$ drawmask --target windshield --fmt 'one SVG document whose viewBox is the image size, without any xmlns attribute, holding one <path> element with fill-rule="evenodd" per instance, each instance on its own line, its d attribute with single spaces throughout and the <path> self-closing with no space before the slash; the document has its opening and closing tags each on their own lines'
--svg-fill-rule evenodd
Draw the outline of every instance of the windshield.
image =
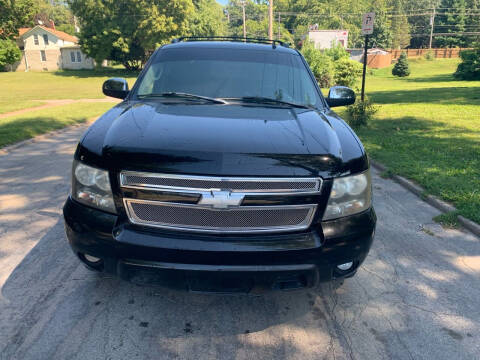
<svg viewBox="0 0 480 360">
<path fill-rule="evenodd" d="M 233 98 L 258 97 L 279 100 L 305 106 L 321 106 L 321 101 L 316 88 L 306 68 L 299 55 L 277 51 L 267 51 L 247 49 L 199 48 L 169 49 L 162 49 L 153 60 L 142 79 L 137 91 L 137 96 L 160 95 L 166 93 L 185 93 L 199 95 L 214 98 Z"/>
</svg>

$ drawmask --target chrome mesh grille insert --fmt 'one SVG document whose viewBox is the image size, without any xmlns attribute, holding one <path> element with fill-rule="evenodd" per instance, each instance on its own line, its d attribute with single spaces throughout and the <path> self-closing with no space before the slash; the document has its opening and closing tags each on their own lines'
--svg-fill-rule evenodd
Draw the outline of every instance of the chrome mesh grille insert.
<svg viewBox="0 0 480 360">
<path fill-rule="evenodd" d="M 310 225 L 317 205 L 258 206 L 247 206 L 221 210 L 191 205 L 153 201 L 129 199 L 124 199 L 126 209 L 131 222 L 143 225 L 180 230 L 228 233 L 251 232 L 269 232 L 298 230 L 305 229 Z"/>
<path fill-rule="evenodd" d="M 196 191 L 222 190 L 227 189 L 233 192 L 247 192 L 288 193 L 293 192 L 297 193 L 318 192 L 321 184 L 319 178 L 241 178 L 235 177 L 229 178 L 181 175 L 144 173 L 124 171 L 120 177 L 122 187 L 143 188 L 147 188 L 170 191 Z"/>
</svg>

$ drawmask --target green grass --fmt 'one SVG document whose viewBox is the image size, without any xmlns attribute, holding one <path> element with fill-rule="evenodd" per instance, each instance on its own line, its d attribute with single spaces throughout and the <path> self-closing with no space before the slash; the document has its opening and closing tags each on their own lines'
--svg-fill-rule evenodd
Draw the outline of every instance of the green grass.
<svg viewBox="0 0 480 360">
<path fill-rule="evenodd" d="M 83 103 L 78 103 L 72 104 L 26 113 L 15 116 L 10 116 L 0 120 L 0 147 L 33 137 L 37 135 L 78 123 L 84 122 L 103 113 L 115 105 L 111 103 Z"/>
<path fill-rule="evenodd" d="M 35 106 L 41 105 L 43 103 L 32 100 L 63 99 L 102 98 L 104 96 L 101 90 L 102 83 L 110 77 L 126 77 L 131 87 L 136 79 L 137 74 L 118 69 L 109 69 L 99 71 L 89 70 L 46 72 L 0 72 L 0 114 Z"/>
<path fill-rule="evenodd" d="M 458 220 L 458 212 L 455 211 L 447 213 L 441 214 L 433 218 L 434 221 L 440 224 L 445 228 L 456 229 L 460 227 L 460 224 Z"/>
<path fill-rule="evenodd" d="M 391 67 L 375 71 L 373 75 L 367 78 L 366 92 L 376 104 L 380 105 L 380 109 L 368 127 L 356 130 L 371 157 L 387 166 L 390 172 L 412 179 L 424 187 L 429 194 L 435 195 L 455 205 L 461 215 L 480 223 L 480 81 L 455 81 L 452 75 L 458 63 L 457 59 L 444 59 L 432 61 L 410 61 L 411 69 L 411 76 L 407 78 L 396 78 L 391 75 Z"/>
</svg>

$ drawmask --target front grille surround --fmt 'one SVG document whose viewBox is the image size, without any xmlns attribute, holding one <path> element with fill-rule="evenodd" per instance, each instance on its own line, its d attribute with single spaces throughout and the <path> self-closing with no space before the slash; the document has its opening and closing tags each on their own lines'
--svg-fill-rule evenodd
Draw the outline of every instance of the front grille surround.
<svg viewBox="0 0 480 360">
<path fill-rule="evenodd" d="M 124 205 L 129 219 L 134 224 L 158 228 L 185 231 L 219 233 L 244 233 L 279 232 L 301 230 L 306 229 L 310 226 L 317 208 L 316 204 L 273 206 L 248 206 L 225 209 L 215 209 L 211 207 L 158 201 L 134 199 L 124 199 Z"/>
<path fill-rule="evenodd" d="M 150 227 L 180 231 L 220 233 L 271 233 L 307 230 L 313 221 L 318 204 L 311 198 L 321 194 L 322 179 L 313 177 L 308 178 L 280 177 L 265 178 L 257 177 L 222 177 L 168 174 L 122 171 L 119 175 L 121 188 L 134 191 L 123 191 L 124 207 L 129 220 L 133 224 Z M 259 200 L 276 199 L 276 205 L 261 204 L 254 205 L 242 203 L 246 196 Z M 181 196 L 198 195 L 194 204 L 190 198 L 184 203 Z M 167 200 L 169 195 L 176 195 L 176 200 Z M 292 196 L 298 200 L 295 204 L 291 203 Z M 285 203 L 279 201 L 283 196 Z"/>
<path fill-rule="evenodd" d="M 151 173 L 127 171 L 120 172 L 120 185 L 125 188 L 144 189 L 148 189 L 161 191 L 182 192 L 193 192 L 218 191 L 226 189 L 232 192 L 240 192 L 244 194 L 310 194 L 319 192 L 322 184 L 322 178 L 279 178 L 239 177 L 221 177 L 207 176 L 185 175 Z"/>
</svg>

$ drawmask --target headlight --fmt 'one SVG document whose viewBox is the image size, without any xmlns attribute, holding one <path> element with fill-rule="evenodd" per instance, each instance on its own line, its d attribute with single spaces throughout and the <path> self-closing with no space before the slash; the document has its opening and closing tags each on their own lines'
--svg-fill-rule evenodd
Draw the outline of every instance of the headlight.
<svg viewBox="0 0 480 360">
<path fill-rule="evenodd" d="M 371 204 L 371 180 L 370 171 L 368 170 L 365 172 L 357 175 L 339 178 L 334 179 L 328 203 L 322 220 L 329 220 L 359 213 L 369 208 Z"/>
<path fill-rule="evenodd" d="M 102 210 L 114 213 L 116 212 L 109 179 L 109 175 L 107 171 L 94 168 L 81 163 L 77 161 L 74 161 L 72 175 L 72 197 L 79 202 Z"/>
</svg>

